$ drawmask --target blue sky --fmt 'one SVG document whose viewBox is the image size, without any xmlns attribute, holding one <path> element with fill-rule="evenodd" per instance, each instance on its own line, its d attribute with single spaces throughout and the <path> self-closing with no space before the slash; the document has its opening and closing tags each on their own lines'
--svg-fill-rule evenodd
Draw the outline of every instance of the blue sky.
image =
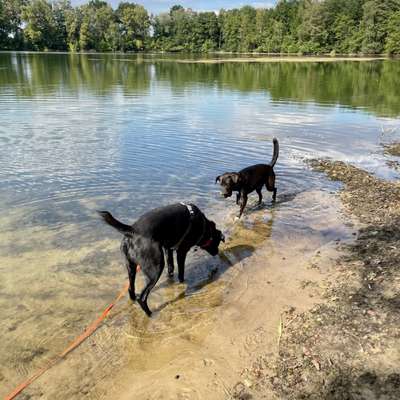
<svg viewBox="0 0 400 400">
<path fill-rule="evenodd" d="M 278 0 L 258 0 L 254 1 L 250 0 L 191 0 L 136 0 L 135 3 L 141 4 L 150 12 L 155 14 L 169 10 L 169 8 L 175 4 L 179 4 L 187 8 L 191 8 L 197 11 L 216 11 L 222 8 L 228 9 L 240 7 L 244 5 L 251 5 L 257 8 L 265 8 L 273 6 Z M 122 0 L 106 0 L 114 7 Z M 85 3 L 88 1 L 86 0 L 72 0 L 73 5 Z"/>
</svg>

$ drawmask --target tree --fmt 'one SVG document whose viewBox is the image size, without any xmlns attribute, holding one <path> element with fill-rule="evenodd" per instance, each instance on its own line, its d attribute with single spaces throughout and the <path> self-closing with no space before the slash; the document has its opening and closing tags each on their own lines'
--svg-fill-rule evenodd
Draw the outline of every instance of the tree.
<svg viewBox="0 0 400 400">
<path fill-rule="evenodd" d="M 333 49 L 335 51 L 341 53 L 353 52 L 358 50 L 354 44 L 354 34 L 357 30 L 356 26 L 353 19 L 349 16 L 345 14 L 339 14 L 332 25 L 331 31 L 332 31 L 334 40 Z"/>
<path fill-rule="evenodd" d="M 115 16 L 113 10 L 106 2 L 98 0 L 92 0 L 86 5 L 82 6 L 82 21 L 80 29 L 79 42 L 79 46 L 80 50 L 115 51 L 114 44 L 115 46 L 115 41 L 110 42 L 110 38 L 114 38 L 116 29 L 115 25 Z"/>
<path fill-rule="evenodd" d="M 57 43 L 57 27 L 51 4 L 44 0 L 32 0 L 23 7 L 22 16 L 26 24 L 24 31 L 25 35 L 29 42 L 35 50 L 44 50 L 51 49 L 56 41 Z"/>
<path fill-rule="evenodd" d="M 154 18 L 152 22 L 153 32 L 153 37 L 152 46 L 156 49 L 164 51 L 169 49 L 171 38 L 173 34 L 173 28 L 172 23 L 173 25 L 172 19 L 169 13 L 162 13 Z"/>
<path fill-rule="evenodd" d="M 66 22 L 67 16 L 72 10 L 70 0 L 58 0 L 52 3 L 52 10 L 54 19 L 55 27 L 53 42 L 51 48 L 55 50 L 67 50 L 68 48 L 67 41 L 68 43 L 67 36 L 68 36 L 67 31 Z"/>
<path fill-rule="evenodd" d="M 0 0 L 0 49 L 5 50 L 9 49 L 14 50 L 22 49 L 23 45 L 23 37 L 22 20 L 21 15 L 25 0 Z"/>
<path fill-rule="evenodd" d="M 143 6 L 125 1 L 119 4 L 115 12 L 105 0 L 91 0 L 84 5 L 72 7 L 69 0 L 0 0 L 0 49 L 19 49 L 89 51 L 135 51 L 153 48 L 158 50 L 202 52 L 221 50 L 232 52 L 245 52 L 260 51 L 277 53 L 282 52 L 299 52 L 314 54 L 330 52 L 351 53 L 380 53 L 384 51 L 390 54 L 399 53 L 399 24 L 400 0 L 279 0 L 273 9 L 256 9 L 250 6 L 245 6 L 239 9 L 222 10 L 217 14 L 213 12 L 196 12 L 176 4 L 167 12 L 151 18 Z"/>
<path fill-rule="evenodd" d="M 132 3 L 122 2 L 124 3 L 120 3 L 116 11 L 117 21 L 118 19 L 121 50 L 125 51 L 140 50 L 144 49 L 145 42 L 149 37 L 150 19 L 147 12 L 143 6 Z"/>
<path fill-rule="evenodd" d="M 83 19 L 83 15 L 81 7 L 77 7 L 66 10 L 65 15 L 65 20 L 67 39 L 67 48 L 72 52 L 80 50 L 80 33 Z"/>
<path fill-rule="evenodd" d="M 392 14 L 388 21 L 387 28 L 387 35 L 385 47 L 386 52 L 391 55 L 396 54 L 400 54 L 400 11 Z"/>
<path fill-rule="evenodd" d="M 329 50 L 328 43 L 328 35 L 326 19 L 326 14 L 322 4 L 325 4 L 315 0 L 309 0 L 304 2 L 304 6 L 299 10 L 302 14 L 302 22 L 298 28 L 298 37 L 302 45 L 302 51 L 305 53 L 320 53 Z"/>
<path fill-rule="evenodd" d="M 191 50 L 197 52 L 204 52 L 216 50 L 218 49 L 220 32 L 218 20 L 217 15 L 213 12 L 203 12 L 194 15 L 193 18 L 192 30 L 191 39 Z"/>
<path fill-rule="evenodd" d="M 249 52 L 254 51 L 257 47 L 257 34 L 255 20 L 256 22 L 256 11 L 253 7 L 249 6 L 244 6 L 239 10 L 240 16 L 240 22 L 239 37 L 240 43 L 239 50 L 242 52 Z"/>
<path fill-rule="evenodd" d="M 232 52 L 236 52 L 240 50 L 240 27 L 241 23 L 239 9 L 227 10 L 229 11 L 221 10 L 220 13 L 220 23 L 222 32 L 222 46 L 223 50 Z"/>
<path fill-rule="evenodd" d="M 387 23 L 392 13 L 400 10 L 400 2 L 397 0 L 370 0 L 363 5 L 362 32 L 363 37 L 362 46 L 362 52 L 369 54 L 379 54 L 383 52 L 387 34 Z"/>
</svg>

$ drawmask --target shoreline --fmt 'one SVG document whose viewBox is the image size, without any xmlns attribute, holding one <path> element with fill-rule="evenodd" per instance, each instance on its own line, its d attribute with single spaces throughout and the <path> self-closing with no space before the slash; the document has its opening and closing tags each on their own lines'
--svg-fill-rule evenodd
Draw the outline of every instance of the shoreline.
<svg viewBox="0 0 400 400">
<path fill-rule="evenodd" d="M 323 222 L 318 218 L 305 216 L 306 226 L 314 226 L 305 238 L 301 228 L 285 233 L 287 222 L 292 218 L 293 210 L 277 211 L 286 222 L 280 227 L 274 227 L 281 222 L 275 220 L 275 211 L 262 209 L 249 212 L 245 219 L 235 224 L 223 251 L 234 265 L 235 272 L 226 288 L 227 297 L 209 316 L 206 334 L 199 326 L 193 331 L 176 336 L 171 343 L 167 338 L 146 348 L 146 356 L 158 365 L 137 371 L 118 382 L 118 388 L 110 397 L 127 400 L 133 397 L 147 399 L 198 399 L 211 398 L 217 400 L 258 398 L 253 390 L 257 380 L 248 374 L 253 365 L 257 364 L 265 350 L 274 357 L 278 353 L 280 346 L 279 328 L 282 321 L 292 320 L 296 314 L 306 312 L 324 300 L 322 295 L 326 280 L 336 279 L 335 264 L 342 253 L 336 249 L 335 235 L 339 235 L 343 241 L 351 241 L 354 228 L 344 225 L 338 215 L 339 201 L 331 194 L 315 190 L 298 195 L 293 201 L 302 209 L 318 202 L 326 217 Z M 334 232 L 327 238 L 320 235 L 327 220 Z M 262 395 L 270 399 L 278 399 L 270 388 L 264 388 Z M 159 382 L 155 388 L 149 384 L 155 381 Z M 242 258 L 248 250 L 251 255 Z M 163 360 L 161 364 L 156 363 L 159 358 Z M 135 339 L 136 346 L 141 343 Z"/>
<path fill-rule="evenodd" d="M 265 393 L 273 393 L 277 399 L 359 399 L 363 398 L 397 400 L 400 388 L 400 376 L 398 369 L 400 362 L 399 334 L 400 314 L 399 302 L 400 284 L 400 272 L 397 265 L 400 255 L 400 183 L 380 180 L 363 170 L 342 162 L 327 160 L 315 160 L 311 162 L 312 168 L 343 184 L 339 196 L 344 206 L 347 219 L 356 219 L 360 225 L 355 242 L 339 245 L 343 253 L 337 261 L 335 280 L 329 280 L 323 294 L 324 300 L 307 312 L 294 314 L 290 325 L 283 325 L 279 354 L 275 357 L 264 352 L 258 355 L 258 361 L 249 368 L 245 379 L 255 381 L 249 388 L 243 386 L 235 398 L 264 398 Z M 269 367 L 259 369 L 260 364 Z"/>
<path fill-rule="evenodd" d="M 392 57 L 385 55 L 340 55 L 332 56 L 328 54 L 320 55 L 271 54 L 265 53 L 226 53 L 222 52 L 212 53 L 186 53 L 164 52 L 140 52 L 134 53 L 112 52 L 79 52 L 57 51 L 29 51 L 7 50 L 0 50 L 0 54 L 29 54 L 52 55 L 83 55 L 94 56 L 98 55 L 121 56 L 129 57 L 130 56 L 176 56 L 176 58 L 155 58 L 147 61 L 167 62 L 188 63 L 203 63 L 210 64 L 232 62 L 255 62 L 259 63 L 278 62 L 328 62 L 351 61 L 361 61 L 400 60 L 400 57 Z M 213 56 L 211 55 L 222 56 L 220 57 L 201 58 L 206 55 Z M 132 60 L 128 59 L 116 59 L 119 61 L 135 61 L 134 57 Z"/>
<path fill-rule="evenodd" d="M 285 57 L 279 56 L 276 57 L 273 56 L 269 57 L 233 58 L 215 59 L 186 60 L 167 60 L 172 62 L 174 61 L 180 63 L 192 63 L 215 64 L 232 62 L 233 63 L 260 63 L 297 62 L 338 62 L 349 61 L 353 62 L 389 60 L 391 58 L 383 57 L 346 57 L 312 56 L 308 57 L 302 56 L 289 56 Z M 167 61 L 166 59 L 161 61 Z"/>
</svg>

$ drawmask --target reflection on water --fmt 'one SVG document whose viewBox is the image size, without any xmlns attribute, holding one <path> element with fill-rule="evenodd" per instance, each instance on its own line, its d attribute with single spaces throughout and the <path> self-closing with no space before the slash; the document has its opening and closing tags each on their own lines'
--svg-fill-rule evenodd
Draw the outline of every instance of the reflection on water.
<svg viewBox="0 0 400 400">
<path fill-rule="evenodd" d="M 164 56 L 170 62 L 163 62 L 161 55 L 121 55 L 99 54 L 93 55 L 71 54 L 23 54 L 3 53 L 0 57 L 0 88 L 16 95 L 21 98 L 59 93 L 76 95 L 88 90 L 94 95 L 116 95 L 117 89 L 121 94 L 138 96 L 152 93 L 154 80 L 163 82 L 176 93 L 200 84 L 210 88 L 236 90 L 246 93 L 261 91 L 265 92 L 275 101 L 310 101 L 330 105 L 334 104 L 365 109 L 379 116 L 400 116 L 400 108 L 397 93 L 400 83 L 400 63 L 395 60 L 360 62 L 343 61 L 339 62 L 259 63 L 238 64 L 228 62 L 215 64 L 174 63 L 171 55 Z"/>
<path fill-rule="evenodd" d="M 343 232 L 324 227 L 325 208 L 318 208 L 316 199 L 307 197 L 314 189 L 333 190 L 335 184 L 327 183 L 304 166 L 304 157 L 328 156 L 349 161 L 389 178 L 399 176 L 384 163 L 381 147 L 382 133 L 389 130 L 394 137 L 399 126 L 400 102 L 398 95 L 400 62 L 388 61 L 355 63 L 191 64 L 164 62 L 151 56 L 0 53 L 0 329 L 4 333 L 0 348 L 0 395 L 65 346 L 114 296 L 126 278 L 119 253 L 120 236 L 95 218 L 95 209 L 107 209 L 127 223 L 150 208 L 182 200 L 195 202 L 228 233 L 230 240 L 221 258 L 210 258 L 200 251 L 191 255 L 188 264 L 186 285 L 171 284 L 164 278 L 150 297 L 151 307 L 160 313 L 151 321 L 126 300 L 115 312 L 115 317 L 108 323 L 116 329 L 100 331 L 107 341 L 123 335 L 124 340 L 116 342 L 115 354 L 98 347 L 95 359 L 85 358 L 81 365 L 88 377 L 96 367 L 98 381 L 107 370 L 107 361 L 114 368 L 128 360 L 116 357 L 125 345 L 142 353 L 141 366 L 154 338 L 184 335 L 200 340 L 223 302 L 225 290 L 240 271 L 240 266 L 232 268 L 231 263 L 246 257 L 265 241 L 278 242 L 288 232 L 315 238 L 317 243 L 332 240 Z M 237 208 L 232 201 L 220 199 L 215 177 L 224 171 L 271 160 L 273 136 L 277 136 L 281 145 L 281 154 L 276 169 L 278 177 L 278 203 L 272 207 L 266 194 L 264 209 L 253 206 L 257 199 L 250 196 L 247 218 L 233 225 L 233 218 Z M 73 398 L 91 385 L 70 374 L 80 360 L 73 358 L 58 372 L 70 386 L 65 398 Z M 30 394 L 40 396 L 42 388 L 39 384 Z"/>
</svg>

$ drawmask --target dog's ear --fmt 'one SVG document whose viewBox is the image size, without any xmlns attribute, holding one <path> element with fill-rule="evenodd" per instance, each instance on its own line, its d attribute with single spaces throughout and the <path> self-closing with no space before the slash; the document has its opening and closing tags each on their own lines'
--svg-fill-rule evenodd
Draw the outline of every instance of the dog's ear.
<svg viewBox="0 0 400 400">
<path fill-rule="evenodd" d="M 234 184 L 236 184 L 240 183 L 242 179 L 241 180 L 241 175 L 238 173 L 233 173 L 231 176 L 232 182 L 233 180 Z"/>
<path fill-rule="evenodd" d="M 220 182 L 220 180 L 221 176 L 217 176 L 215 182 L 216 183 Z"/>
</svg>

